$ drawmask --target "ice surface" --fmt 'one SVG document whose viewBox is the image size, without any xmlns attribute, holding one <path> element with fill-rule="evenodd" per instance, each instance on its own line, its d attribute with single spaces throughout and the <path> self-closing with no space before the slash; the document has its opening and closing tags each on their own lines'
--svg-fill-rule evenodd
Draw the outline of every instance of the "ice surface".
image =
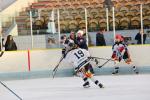
<svg viewBox="0 0 150 100">
<path fill-rule="evenodd" d="M 119 75 L 117 76 L 96 76 L 96 77 L 100 82 L 104 84 L 105 88 L 101 89 L 91 82 L 91 87 L 86 89 L 82 87 L 83 81 L 78 77 L 72 77 L 56 78 L 54 79 L 50 78 L 36 79 L 25 80 L 7 81 L 2 82 L 5 84 L 17 94 L 25 100 L 150 100 L 150 75 Z M 13 95 L 13 94 L 0 84 L 0 100 L 18 100 L 16 96 Z"/>
</svg>

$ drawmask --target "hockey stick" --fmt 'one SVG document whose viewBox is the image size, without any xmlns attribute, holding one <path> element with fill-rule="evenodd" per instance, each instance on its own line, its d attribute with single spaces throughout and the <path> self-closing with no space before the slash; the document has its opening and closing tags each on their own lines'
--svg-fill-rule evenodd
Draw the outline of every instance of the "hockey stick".
<svg viewBox="0 0 150 100">
<path fill-rule="evenodd" d="M 9 88 L 2 82 L 0 81 L 1 84 L 13 94 L 20 100 L 24 100 L 20 97 L 14 92 Z"/>
<path fill-rule="evenodd" d="M 93 57 L 88 57 L 91 59 L 97 59 L 108 60 L 101 65 L 97 67 L 100 68 L 107 64 L 109 61 L 114 61 L 114 60 L 110 58 L 110 59 L 105 58 Z"/>
<path fill-rule="evenodd" d="M 64 58 L 65 57 L 61 57 L 60 61 L 58 63 L 55 67 L 52 72 L 52 77 L 54 78 L 58 69 L 58 68 L 60 64 Z"/>
<path fill-rule="evenodd" d="M 99 68 L 103 67 L 105 65 L 110 61 L 112 61 L 111 57 L 110 60 L 109 58 L 106 62 L 99 66 L 97 67 Z"/>
<path fill-rule="evenodd" d="M 3 46 L 1 50 L 0 57 L 2 57 L 4 53 L 5 47 Z"/>
<path fill-rule="evenodd" d="M 1 50 L 0 57 L 4 56 L 3 55 L 5 50 L 5 46 L 3 42 L 4 42 L 4 38 L 1 37 L 2 40 L 1 41 L 2 44 L 0 44 L 1 48 L 1 49 L 0 52 Z"/>
<path fill-rule="evenodd" d="M 1 51 L 0 57 L 2 57 L 4 53 L 4 51 Z"/>
<path fill-rule="evenodd" d="M 105 58 L 95 57 L 88 57 L 92 59 L 92 58 L 95 59 L 99 59 L 106 60 L 113 61 L 115 60 Z"/>
</svg>

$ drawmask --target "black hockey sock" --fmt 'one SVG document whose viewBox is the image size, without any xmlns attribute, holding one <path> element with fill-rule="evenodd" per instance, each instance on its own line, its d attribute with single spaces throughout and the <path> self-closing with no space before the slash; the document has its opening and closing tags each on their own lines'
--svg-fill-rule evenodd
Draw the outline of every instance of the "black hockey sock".
<svg viewBox="0 0 150 100">
<path fill-rule="evenodd" d="M 89 85 L 89 82 L 87 77 L 83 78 L 84 83 L 83 86 L 88 85 Z"/>
<path fill-rule="evenodd" d="M 98 79 L 97 81 L 96 79 L 95 84 L 98 85 L 99 83 Z"/>
<path fill-rule="evenodd" d="M 87 77 L 86 77 L 82 79 L 84 80 L 85 83 L 88 79 Z"/>
<path fill-rule="evenodd" d="M 98 80 L 93 77 L 89 78 L 91 79 L 91 81 L 95 83 L 95 84 L 101 88 L 103 88 L 103 86 Z"/>
<path fill-rule="evenodd" d="M 115 70 L 119 70 L 119 67 L 115 67 Z"/>
<path fill-rule="evenodd" d="M 90 84 L 87 77 L 86 77 L 83 79 L 84 81 L 83 87 L 85 88 L 89 88 L 90 86 Z"/>
<path fill-rule="evenodd" d="M 103 88 L 103 85 L 100 83 L 99 82 L 97 79 L 95 82 L 96 86 L 97 85 L 101 88 Z"/>
</svg>

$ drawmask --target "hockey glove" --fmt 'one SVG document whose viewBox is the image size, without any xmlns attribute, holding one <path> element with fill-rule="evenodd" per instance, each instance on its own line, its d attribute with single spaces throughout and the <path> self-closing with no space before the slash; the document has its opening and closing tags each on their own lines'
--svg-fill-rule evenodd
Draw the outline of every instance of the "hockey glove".
<svg viewBox="0 0 150 100">
<path fill-rule="evenodd" d="M 62 55 L 65 59 L 66 53 L 66 49 L 62 49 Z"/>
</svg>

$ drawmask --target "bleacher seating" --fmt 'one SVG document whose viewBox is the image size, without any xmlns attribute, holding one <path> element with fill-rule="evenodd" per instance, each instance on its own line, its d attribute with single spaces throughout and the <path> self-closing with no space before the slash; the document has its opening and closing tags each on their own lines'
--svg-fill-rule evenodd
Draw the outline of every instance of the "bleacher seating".
<svg viewBox="0 0 150 100">
<path fill-rule="evenodd" d="M 84 8 L 87 8 L 88 20 L 88 26 L 90 30 L 91 31 L 95 31 L 100 27 L 106 28 L 106 10 L 103 5 L 103 4 L 105 0 L 38 0 L 38 2 L 32 3 L 26 10 L 19 13 L 19 16 L 16 17 L 16 21 L 18 25 L 19 33 L 20 35 L 24 35 L 26 31 L 24 30 L 29 30 L 30 28 L 29 11 L 32 7 L 36 12 L 39 8 L 40 10 L 41 19 L 36 20 L 38 16 L 35 16 L 33 22 L 33 29 L 46 29 L 48 21 L 49 21 L 50 12 L 54 9 L 59 9 L 60 15 L 60 25 L 61 31 L 67 32 L 69 30 L 86 27 L 85 26 L 85 20 L 84 13 L 85 15 Z M 144 27 L 150 28 L 150 0 L 112 0 L 113 4 L 114 2 L 115 11 L 116 25 L 116 29 L 132 29 L 139 28 L 140 26 L 140 6 L 141 2 L 143 5 L 143 17 Z M 110 9 L 109 13 L 109 17 L 110 29 L 112 26 L 112 12 Z M 57 13 L 55 13 L 55 20 L 57 23 Z"/>
</svg>

